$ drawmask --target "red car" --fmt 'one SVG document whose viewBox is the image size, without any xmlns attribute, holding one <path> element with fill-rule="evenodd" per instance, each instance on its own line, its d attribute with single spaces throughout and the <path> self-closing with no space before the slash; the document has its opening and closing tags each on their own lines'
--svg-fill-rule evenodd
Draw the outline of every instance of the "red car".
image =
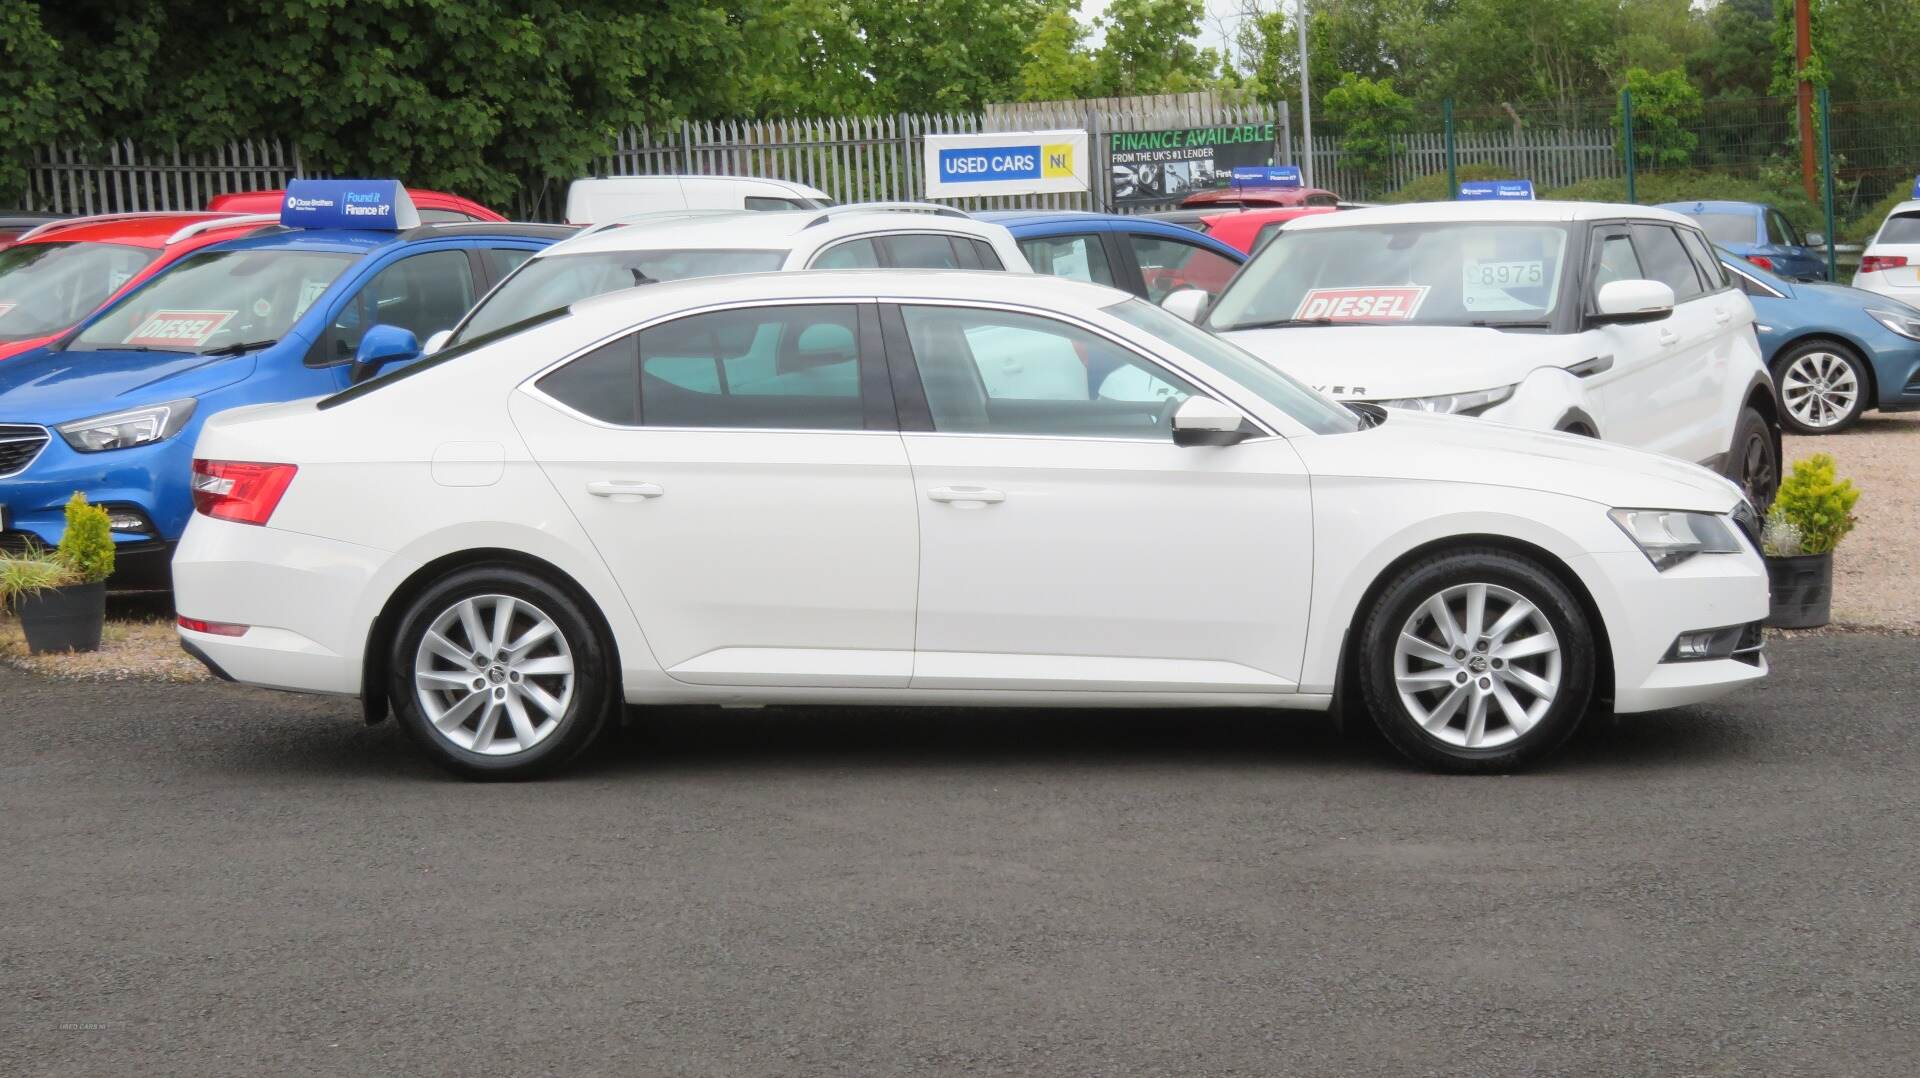
<svg viewBox="0 0 1920 1078">
<path fill-rule="evenodd" d="M 110 215 L 60 220 L 25 233 L 0 252 L 0 360 L 51 343 L 124 291 L 135 288 L 182 256 L 207 245 L 274 224 L 277 218 L 260 215 L 190 211 Z"/>
<path fill-rule="evenodd" d="M 505 222 L 507 218 L 472 200 L 457 195 L 409 188 L 408 193 L 417 210 L 422 224 L 434 224 L 480 222 Z M 254 213 L 278 213 L 285 190 L 250 191 L 219 195 L 209 201 L 207 208 L 211 211 Z"/>
<path fill-rule="evenodd" d="M 1287 222 L 1301 217 L 1335 212 L 1335 206 L 1295 206 L 1253 209 L 1237 212 L 1227 212 L 1203 218 L 1204 231 L 1210 236 L 1250 255 Z"/>
<path fill-rule="evenodd" d="M 1264 187 L 1247 186 L 1214 188 L 1193 192 L 1184 197 L 1179 204 L 1181 208 L 1202 208 L 1212 206 L 1224 210 L 1278 207 L 1319 206 L 1334 208 L 1340 203 L 1339 196 L 1330 191 L 1312 187 Z"/>
<path fill-rule="evenodd" d="M 24 234 L 49 222 L 62 219 L 63 215 L 0 210 L 0 251 L 14 244 Z"/>
</svg>

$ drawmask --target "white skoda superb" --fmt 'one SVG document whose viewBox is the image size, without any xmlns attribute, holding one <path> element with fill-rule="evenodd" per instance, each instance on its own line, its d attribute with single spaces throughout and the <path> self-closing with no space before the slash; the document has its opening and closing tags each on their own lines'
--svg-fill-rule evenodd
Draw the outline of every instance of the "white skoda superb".
<svg viewBox="0 0 1920 1078">
<path fill-rule="evenodd" d="M 196 513 L 173 564 L 183 644 L 217 673 L 256 686 L 360 696 L 371 719 L 393 712 L 435 761 L 467 777 L 520 777 L 553 770 L 589 746 L 621 703 L 1325 708 L 1350 699 L 1409 757 L 1440 770 L 1487 771 L 1523 765 L 1562 744 L 1595 702 L 1629 713 L 1700 701 L 1765 676 L 1758 624 L 1769 603 L 1750 510 L 1734 485 L 1700 467 L 1579 437 L 1332 402 L 1219 339 L 1125 293 L 1064 280 L 997 273 L 778 273 L 673 283 L 600 296 L 325 399 L 225 412 L 207 424 L 196 451 Z"/>
</svg>

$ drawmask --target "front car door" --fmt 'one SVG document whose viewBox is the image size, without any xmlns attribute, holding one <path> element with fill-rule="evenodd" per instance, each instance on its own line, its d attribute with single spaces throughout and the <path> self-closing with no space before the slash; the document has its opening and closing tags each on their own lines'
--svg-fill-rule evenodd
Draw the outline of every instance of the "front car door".
<svg viewBox="0 0 1920 1078">
<path fill-rule="evenodd" d="M 1066 690 L 1145 694 L 1289 693 L 1297 689 L 1310 592 L 1312 516 L 1308 478 L 1285 438 L 1269 435 L 1224 448 L 1181 448 L 1171 440 L 1169 419 L 1182 400 L 1203 390 L 1195 381 L 1103 330 L 1050 313 L 924 301 L 882 308 L 888 355 L 916 492 L 921 550 L 914 688 Z"/>
<path fill-rule="evenodd" d="M 327 326 L 307 354 L 307 366 L 332 369 L 340 386 L 348 384 L 352 362 L 365 331 L 379 323 L 410 329 L 421 343 L 438 331 L 451 329 L 475 303 L 479 292 L 472 258 L 466 248 L 447 247 L 403 254 L 373 272 L 361 285 L 334 305 Z"/>
<path fill-rule="evenodd" d="M 1671 317 L 1655 324 L 1661 349 L 1659 376 L 1649 387 L 1658 403 L 1654 408 L 1664 419 L 1658 442 L 1646 447 L 1699 463 L 1725 451 L 1732 432 L 1723 430 L 1716 388 L 1724 379 L 1730 359 L 1729 343 L 1732 333 L 1729 293 L 1721 291 L 1722 280 L 1704 281 L 1677 227 L 1663 222 L 1634 222 L 1631 227 L 1634 246 L 1644 273 L 1674 289 L 1675 303 Z"/>
<path fill-rule="evenodd" d="M 1138 268 L 1140 287 L 1133 290 L 1149 302 L 1157 304 L 1174 291 L 1197 288 L 1207 293 L 1210 298 L 1217 298 L 1237 271 L 1240 263 L 1200 244 L 1156 233 L 1116 232 L 1113 238 L 1125 246 Z"/>
<path fill-rule="evenodd" d="M 874 303 L 758 303 L 678 317 L 617 338 L 557 366 L 512 400 L 515 425 L 619 582 L 659 665 L 674 679 L 701 685 L 905 687 L 910 678 L 917 569 L 915 498 L 880 350 Z"/>
</svg>

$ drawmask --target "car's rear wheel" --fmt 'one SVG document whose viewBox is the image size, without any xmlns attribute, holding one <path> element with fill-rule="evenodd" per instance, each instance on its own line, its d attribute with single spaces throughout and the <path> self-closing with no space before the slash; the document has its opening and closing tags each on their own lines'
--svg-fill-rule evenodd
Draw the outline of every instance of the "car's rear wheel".
<svg viewBox="0 0 1920 1078">
<path fill-rule="evenodd" d="M 403 726 L 437 764 L 465 778 L 520 779 L 547 773 L 569 761 L 592 742 L 605 724 L 611 698 L 608 651 L 593 620 L 565 591 L 522 569 L 493 565 L 455 572 L 416 597 L 403 618 L 389 654 L 390 692 Z"/>
<path fill-rule="evenodd" d="M 1436 554 L 1401 570 L 1386 585 L 1364 623 L 1361 635 L 1360 675 L 1367 708 L 1384 735 L 1407 757 L 1438 770 L 1465 773 L 1509 770 L 1530 763 L 1561 745 L 1577 726 L 1589 705 L 1594 675 L 1594 635 L 1586 614 L 1561 582 L 1537 561 L 1500 549 L 1474 548 Z"/>
<path fill-rule="evenodd" d="M 1784 425 L 1794 433 L 1810 435 L 1837 433 L 1855 424 L 1867 408 L 1870 378 L 1865 361 L 1852 349 L 1831 341 L 1810 341 L 1790 349 L 1774 362 L 1774 374 Z"/>
</svg>

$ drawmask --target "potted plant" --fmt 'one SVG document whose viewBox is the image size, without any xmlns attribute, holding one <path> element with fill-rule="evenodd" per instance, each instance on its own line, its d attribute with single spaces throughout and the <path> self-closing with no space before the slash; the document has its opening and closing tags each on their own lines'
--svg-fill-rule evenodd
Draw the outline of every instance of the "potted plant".
<svg viewBox="0 0 1920 1078">
<path fill-rule="evenodd" d="M 1856 523 L 1851 511 L 1860 494 L 1849 481 L 1837 479 L 1834 460 L 1829 454 L 1817 454 L 1794 464 L 1786 480 L 1782 482 L 1764 525 L 1762 537 L 1771 593 L 1771 612 L 1766 624 L 1783 628 L 1811 628 L 1826 625 L 1830 619 L 1833 549 Z"/>
<path fill-rule="evenodd" d="M 76 493 L 66 506 L 66 531 L 57 549 L 50 554 L 42 551 L 0 556 L 0 602 L 17 610 L 31 654 L 98 650 L 104 621 L 105 582 L 114 569 L 114 549 L 109 519 L 104 510 L 88 504 L 83 494 Z"/>
</svg>

